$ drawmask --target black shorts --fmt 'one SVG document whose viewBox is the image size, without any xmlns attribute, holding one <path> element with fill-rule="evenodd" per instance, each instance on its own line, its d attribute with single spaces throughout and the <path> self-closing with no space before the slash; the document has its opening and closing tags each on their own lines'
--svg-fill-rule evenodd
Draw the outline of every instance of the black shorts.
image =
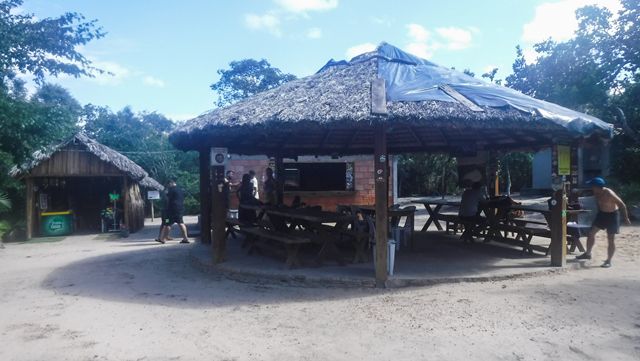
<svg viewBox="0 0 640 361">
<path fill-rule="evenodd" d="M 592 224 L 592 228 L 595 227 L 599 229 L 606 229 L 608 234 L 615 234 L 619 233 L 620 223 L 619 211 L 609 212 L 603 212 L 599 211 L 596 216 Z"/>
<path fill-rule="evenodd" d="M 175 223 L 181 224 L 184 223 L 182 214 L 170 214 L 170 213 L 163 216 L 162 221 L 162 225 L 169 226 L 173 225 Z"/>
</svg>

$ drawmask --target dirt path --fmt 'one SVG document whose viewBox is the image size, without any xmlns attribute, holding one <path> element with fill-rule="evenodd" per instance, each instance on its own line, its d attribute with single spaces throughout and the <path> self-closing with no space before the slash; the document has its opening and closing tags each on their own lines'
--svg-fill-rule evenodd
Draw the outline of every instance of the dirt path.
<svg viewBox="0 0 640 361">
<path fill-rule="evenodd" d="M 619 238 L 617 255 L 612 269 L 598 268 L 605 250 L 604 234 L 599 238 L 597 253 L 591 266 L 558 275 L 498 282 L 446 284 L 425 288 L 393 290 L 313 289 L 237 283 L 195 270 L 188 262 L 188 246 L 173 243 L 162 246 L 149 241 L 157 230 L 153 228 L 128 239 L 108 239 L 92 236 L 70 237 L 58 242 L 31 244 L 8 244 L 0 252 L 0 333 L 1 337 L 0 360 L 396 360 L 640 360 L 640 227 L 626 227 Z"/>
</svg>

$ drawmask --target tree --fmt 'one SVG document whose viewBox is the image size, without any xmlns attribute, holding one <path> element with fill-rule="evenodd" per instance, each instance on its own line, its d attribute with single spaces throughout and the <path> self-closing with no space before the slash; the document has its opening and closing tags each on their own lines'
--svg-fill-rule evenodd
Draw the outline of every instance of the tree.
<svg viewBox="0 0 640 361">
<path fill-rule="evenodd" d="M 221 69 L 216 72 L 221 76 L 218 82 L 211 84 L 210 88 L 218 93 L 217 106 L 222 107 L 233 103 L 261 92 L 274 88 L 292 80 L 296 79 L 295 75 L 284 73 L 279 69 L 272 67 L 270 63 L 264 59 L 259 61 L 252 59 L 246 59 L 238 61 L 232 61 L 229 65 L 230 69 Z"/>
<path fill-rule="evenodd" d="M 42 83 L 47 74 L 54 76 L 61 74 L 68 74 L 76 77 L 83 76 L 92 76 L 92 72 L 102 72 L 91 66 L 91 62 L 79 52 L 77 47 L 86 44 L 94 39 L 103 37 L 104 33 L 97 25 L 96 20 L 88 21 L 80 14 L 73 12 L 68 12 L 56 18 L 37 19 L 32 13 L 22 14 L 15 10 L 23 4 L 23 0 L 2 0 L 0 4 L 0 57 L 0 79 L 13 78 L 16 72 L 33 74 L 37 82 Z"/>
<path fill-rule="evenodd" d="M 576 16 L 579 26 L 573 38 L 561 43 L 549 39 L 534 46 L 538 56 L 534 63 L 527 63 L 521 49 L 517 47 L 517 55 L 513 65 L 513 74 L 506 78 L 508 85 L 527 94 L 591 114 L 610 121 L 619 127 L 623 136 L 616 136 L 612 143 L 612 173 L 623 184 L 635 183 L 635 188 L 640 189 L 640 146 L 635 138 L 640 127 L 640 4 L 637 0 L 621 0 L 622 8 L 615 17 L 608 10 L 595 6 L 589 6 L 576 10 Z"/>
<path fill-rule="evenodd" d="M 82 118 L 85 133 L 99 142 L 120 152 L 142 167 L 155 179 L 164 184 L 172 178 L 186 191 L 185 208 L 188 213 L 197 212 L 199 203 L 199 170 L 198 155 L 195 151 L 186 153 L 176 150 L 168 140 L 168 133 L 174 129 L 175 124 L 161 114 L 156 112 L 135 113 L 130 107 L 126 107 L 114 114 L 109 108 L 89 104 L 84 107 Z"/>
</svg>

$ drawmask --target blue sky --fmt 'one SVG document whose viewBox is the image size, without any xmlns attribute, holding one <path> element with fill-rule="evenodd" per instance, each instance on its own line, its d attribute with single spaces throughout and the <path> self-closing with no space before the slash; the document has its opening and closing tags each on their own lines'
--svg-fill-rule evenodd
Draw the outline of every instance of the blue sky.
<svg viewBox="0 0 640 361">
<path fill-rule="evenodd" d="M 148 1 L 26 0 L 21 11 L 34 13 L 38 18 L 57 16 L 67 11 L 81 12 L 87 19 L 96 19 L 107 33 L 106 37 L 91 43 L 80 50 L 98 66 L 115 74 L 79 79 L 65 77 L 49 80 L 67 88 L 83 104 L 90 103 L 109 106 L 115 111 L 129 104 L 136 111 L 158 111 L 175 120 L 188 119 L 213 108 L 216 95 L 208 86 L 218 80 L 217 70 L 228 66 L 229 61 L 247 58 L 266 59 L 274 66 L 300 77 L 311 75 L 330 59 L 343 59 L 368 50 L 376 44 L 385 41 L 441 65 L 460 69 L 469 68 L 478 75 L 494 67 L 499 67 L 498 78 L 505 78 L 510 72 L 517 44 L 522 45 L 529 59 L 534 60 L 531 45 L 550 36 L 561 41 L 569 38 L 575 28 L 575 8 L 593 3 L 608 7 L 615 12 L 619 7 L 618 0 L 492 0 L 421 1 L 329 0 L 256 0 L 216 1 L 194 0 L 173 1 L 161 0 Z"/>
</svg>

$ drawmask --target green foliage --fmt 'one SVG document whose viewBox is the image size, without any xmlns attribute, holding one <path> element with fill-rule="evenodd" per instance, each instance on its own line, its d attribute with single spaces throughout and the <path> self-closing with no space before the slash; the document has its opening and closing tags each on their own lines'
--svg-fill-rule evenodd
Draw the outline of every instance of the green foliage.
<svg viewBox="0 0 640 361">
<path fill-rule="evenodd" d="M 11 209 L 11 201 L 6 193 L 0 191 L 0 242 L 2 241 L 4 234 L 10 230 L 11 226 L 9 222 L 5 219 L 3 214 Z"/>
<path fill-rule="evenodd" d="M 457 165 L 455 159 L 446 154 L 410 154 L 400 155 L 398 159 L 398 182 L 399 196 L 404 197 L 408 196 L 427 195 L 439 195 L 458 191 L 457 184 Z"/>
<path fill-rule="evenodd" d="M 217 106 L 222 107 L 233 103 L 261 92 L 274 88 L 297 78 L 293 75 L 284 73 L 277 68 L 272 67 L 270 63 L 264 59 L 258 61 L 254 59 L 245 59 L 238 61 L 232 61 L 229 65 L 230 69 L 220 69 L 216 72 L 221 76 L 218 82 L 211 84 L 210 88 L 218 93 Z"/>
<path fill-rule="evenodd" d="M 91 66 L 91 62 L 78 51 L 78 46 L 87 44 L 91 40 L 105 36 L 95 21 L 86 21 L 82 15 L 74 12 L 68 12 L 56 18 L 38 19 L 31 13 L 24 14 L 14 10 L 22 6 L 23 0 L 2 0 L 0 4 L 0 52 L 0 79 L 13 78 L 15 71 L 33 74 L 37 82 L 42 82 L 47 74 L 54 76 L 61 74 L 68 74 L 76 77 L 83 76 L 91 76 L 91 72 L 102 72 Z"/>
<path fill-rule="evenodd" d="M 506 79 L 508 85 L 530 95 L 594 115 L 614 123 L 618 127 L 622 126 L 616 111 L 619 107 L 624 113 L 629 125 L 622 135 L 615 137 L 612 143 L 612 167 L 613 175 L 623 182 L 630 184 L 640 179 L 640 156 L 638 152 L 639 145 L 632 135 L 640 130 L 640 5 L 637 0 L 621 0 L 622 8 L 616 17 L 607 10 L 597 6 L 589 6 L 579 9 L 576 14 L 579 25 L 574 37 L 564 42 L 556 42 L 551 39 L 535 45 L 538 57 L 535 63 L 529 64 L 525 61 L 522 50 L 517 46 L 517 56 L 513 65 L 513 74 Z"/>
<path fill-rule="evenodd" d="M 500 170 L 499 174 L 500 178 L 500 189 L 505 191 L 508 189 L 512 192 L 519 192 L 522 188 L 531 187 L 533 154 L 525 152 L 513 152 L 507 154 L 500 159 Z"/>
<path fill-rule="evenodd" d="M 186 153 L 176 150 L 168 140 L 168 134 L 175 128 L 175 123 L 158 113 L 134 113 L 128 106 L 114 114 L 109 108 L 89 104 L 84 107 L 82 118 L 85 133 L 99 142 L 112 148 L 122 153 L 147 171 L 151 176 L 162 184 L 166 184 L 168 180 L 173 179 L 185 190 L 185 211 L 189 214 L 199 213 L 199 170 L 198 155 L 195 151 Z"/>
</svg>

